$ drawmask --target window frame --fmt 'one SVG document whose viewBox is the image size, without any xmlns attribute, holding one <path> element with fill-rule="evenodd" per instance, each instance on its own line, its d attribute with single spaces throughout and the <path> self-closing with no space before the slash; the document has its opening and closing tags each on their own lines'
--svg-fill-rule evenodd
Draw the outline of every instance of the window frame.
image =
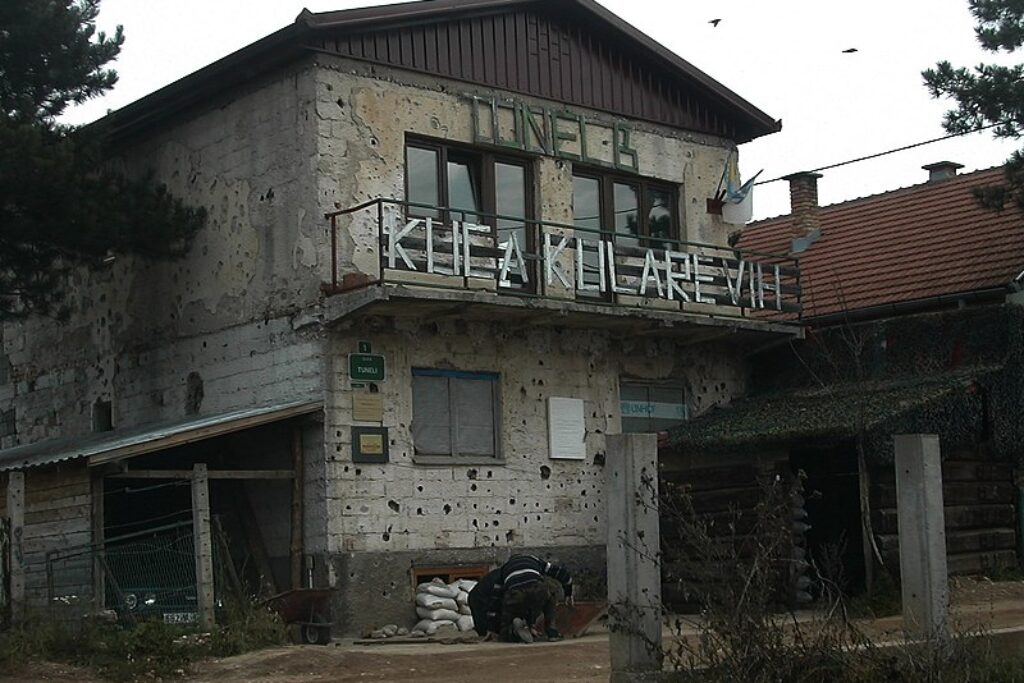
<svg viewBox="0 0 1024 683">
<path fill-rule="evenodd" d="M 679 205 L 679 185 L 658 179 L 612 172 L 588 166 L 574 166 L 571 176 L 596 180 L 599 185 L 599 223 L 602 236 L 609 237 L 614 241 L 617 236 L 628 237 L 623 233 L 616 233 L 615 226 L 614 187 L 616 183 L 633 186 L 637 190 L 639 223 L 640 230 L 636 237 L 629 237 L 639 240 L 642 248 L 646 248 L 652 241 L 659 241 L 663 239 L 681 241 L 682 234 Z M 670 206 L 671 218 L 671 234 L 666 238 L 651 238 L 647 220 L 651 207 L 650 196 L 653 190 L 667 192 L 671 198 Z M 575 206 L 573 219 L 575 223 Z"/>
<path fill-rule="evenodd" d="M 404 195 L 407 201 L 410 195 L 409 149 L 414 148 L 434 151 L 437 158 L 435 170 L 438 196 L 435 198 L 438 218 L 446 224 L 453 220 L 463 220 L 468 211 L 450 205 L 450 188 L 447 168 L 450 156 L 475 159 L 475 166 L 479 173 L 480 194 L 478 211 L 481 224 L 489 226 L 496 244 L 501 241 L 497 231 L 497 193 L 495 165 L 499 163 L 521 167 L 524 172 L 524 223 L 527 243 L 519 245 L 525 254 L 536 255 L 540 244 L 535 229 L 537 212 L 536 199 L 536 159 L 530 156 L 496 151 L 481 147 L 411 135 L 406 135 L 403 152 L 404 170 Z M 528 286 L 512 289 L 516 294 L 535 293 L 537 288 L 539 268 L 535 259 L 527 258 L 530 282 Z M 417 207 L 408 207 L 409 215 L 416 216 Z"/>
<path fill-rule="evenodd" d="M 502 447 L 502 422 L 501 377 L 500 373 L 488 371 L 467 371 L 413 366 L 410 373 L 410 395 L 413 415 L 409 427 L 412 444 L 412 455 L 414 464 L 431 465 L 443 465 L 462 464 L 466 465 L 499 464 L 504 462 Z M 492 430 L 493 455 L 485 455 L 473 454 L 461 455 L 457 453 L 458 435 L 458 412 L 452 380 L 489 380 L 491 386 Z M 449 440 L 451 453 L 445 454 L 426 454 L 418 452 L 414 427 L 416 416 L 414 411 L 417 377 L 445 377 L 448 381 Z"/>
<path fill-rule="evenodd" d="M 662 389 L 677 390 L 681 392 L 684 416 L 679 425 L 691 420 L 689 400 L 690 392 L 685 381 L 680 379 L 653 380 L 624 376 L 619 378 L 618 385 L 618 394 L 620 417 L 620 427 L 623 433 L 659 433 L 665 429 L 654 432 L 641 432 L 627 431 L 624 423 L 625 419 L 642 419 L 640 418 L 627 418 L 622 415 L 621 406 L 624 386 L 629 386 L 646 389 L 649 403 L 650 401 L 650 390 L 655 389 Z M 649 421 L 656 418 L 648 417 L 644 419 Z M 670 429 L 677 425 L 673 425 L 665 428 Z"/>
</svg>

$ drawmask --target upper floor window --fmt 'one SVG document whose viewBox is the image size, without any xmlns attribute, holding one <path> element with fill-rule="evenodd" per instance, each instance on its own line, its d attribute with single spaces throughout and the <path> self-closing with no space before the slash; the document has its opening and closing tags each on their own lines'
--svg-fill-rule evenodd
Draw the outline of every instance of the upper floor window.
<svg viewBox="0 0 1024 683">
<path fill-rule="evenodd" d="M 494 228 L 496 242 L 502 247 L 514 234 L 522 252 L 534 253 L 537 239 L 527 222 L 533 215 L 532 178 L 530 163 L 524 159 L 430 141 L 409 140 L 406 147 L 406 189 L 410 215 L 435 218 L 443 222 L 466 221 Z"/>
<path fill-rule="evenodd" d="M 573 176 L 573 200 L 574 224 L 581 228 L 606 233 L 602 236 L 624 246 L 662 247 L 662 240 L 678 240 L 677 195 L 673 186 L 647 179 L 585 171 L 576 171 Z"/>
</svg>

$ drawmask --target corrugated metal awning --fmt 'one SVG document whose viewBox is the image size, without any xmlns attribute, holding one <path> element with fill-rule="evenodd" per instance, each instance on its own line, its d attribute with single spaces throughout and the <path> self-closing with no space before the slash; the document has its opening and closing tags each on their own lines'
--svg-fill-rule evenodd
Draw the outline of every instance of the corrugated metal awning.
<svg viewBox="0 0 1024 683">
<path fill-rule="evenodd" d="M 106 463 L 187 444 L 270 423 L 316 412 L 322 409 L 321 401 L 300 401 L 238 410 L 211 416 L 197 416 L 171 423 L 143 426 L 121 432 L 106 432 L 77 437 L 51 440 L 0 450 L 0 472 L 23 469 L 85 458 L 90 466 Z"/>
</svg>

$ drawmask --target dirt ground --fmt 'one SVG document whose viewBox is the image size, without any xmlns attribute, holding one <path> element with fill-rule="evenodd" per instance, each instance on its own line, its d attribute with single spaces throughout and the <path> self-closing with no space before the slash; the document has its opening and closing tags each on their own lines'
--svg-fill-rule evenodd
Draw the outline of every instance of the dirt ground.
<svg viewBox="0 0 1024 683">
<path fill-rule="evenodd" d="M 193 667 L 187 679 L 196 683 L 280 682 L 284 683 L 373 681 L 434 683 L 526 681 L 548 683 L 566 681 L 603 682 L 608 680 L 610 670 L 606 634 L 599 625 L 593 632 L 578 639 L 529 645 L 497 643 L 443 644 L 437 643 L 357 645 L 350 641 L 335 642 L 328 646 L 298 646 L 274 648 L 230 658 L 205 661 Z M 1024 582 L 993 582 L 983 579 L 954 579 L 952 594 L 956 621 L 962 628 L 983 627 L 991 629 L 1024 626 Z M 39 664 L 27 675 L 7 678 L 0 673 L 0 681 L 77 681 L 91 683 L 98 680 L 85 671 L 63 665 Z M 866 630 L 880 636 L 900 633 L 900 617 L 889 617 L 865 624 Z"/>
</svg>

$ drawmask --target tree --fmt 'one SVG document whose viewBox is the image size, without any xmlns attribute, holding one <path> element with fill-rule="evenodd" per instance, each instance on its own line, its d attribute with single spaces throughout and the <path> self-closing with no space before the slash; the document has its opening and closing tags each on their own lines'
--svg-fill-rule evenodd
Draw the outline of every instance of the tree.
<svg viewBox="0 0 1024 683">
<path fill-rule="evenodd" d="M 971 69 L 954 67 L 946 60 L 923 72 L 925 83 L 933 97 L 950 97 L 958 106 L 945 114 L 943 125 L 949 133 L 963 133 L 993 124 L 996 137 L 1019 139 L 1024 131 L 1024 65 L 1006 66 L 983 64 Z M 1024 46 L 1024 2 L 1020 0 L 968 0 L 970 9 L 977 22 L 975 29 L 976 37 L 983 48 L 990 51 L 1011 53 Z M 1024 209 L 1024 151 L 1018 149 L 1006 163 L 1006 184 L 982 189 L 975 193 L 983 205 L 1000 211 L 1010 200 Z"/>
<path fill-rule="evenodd" d="M 186 206 L 149 178 L 130 178 L 113 170 L 102 124 L 76 128 L 58 123 L 57 118 L 66 108 L 106 92 L 117 82 L 116 72 L 104 67 L 117 57 L 124 39 L 121 26 L 111 37 L 94 29 L 100 0 L 3 0 L 0 4 L 0 321 L 39 313 L 66 317 L 66 277 L 69 267 L 96 263 L 113 254 L 130 252 L 149 257 L 179 256 L 186 252 L 191 238 L 205 222 L 205 210 Z"/>
</svg>

